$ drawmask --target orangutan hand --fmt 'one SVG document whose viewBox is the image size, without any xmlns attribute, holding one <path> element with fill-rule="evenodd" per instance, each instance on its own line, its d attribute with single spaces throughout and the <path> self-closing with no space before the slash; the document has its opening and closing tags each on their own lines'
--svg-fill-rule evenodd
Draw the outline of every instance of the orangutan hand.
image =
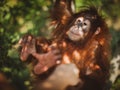
<svg viewBox="0 0 120 90">
<path fill-rule="evenodd" d="M 41 54 L 34 53 L 33 56 L 36 57 L 37 61 L 38 59 L 38 63 L 34 66 L 34 73 L 39 75 L 40 74 L 46 71 L 50 68 L 58 64 L 60 64 L 60 62 L 62 57 L 60 53 L 60 50 L 54 48 L 50 48 L 52 49 L 47 52 L 49 53 Z"/>
<path fill-rule="evenodd" d="M 22 61 L 26 61 L 29 55 L 36 52 L 35 43 L 35 38 L 31 35 L 28 35 L 24 36 L 21 40 L 20 38 L 19 43 L 21 48 L 20 53 L 20 58 Z"/>
</svg>

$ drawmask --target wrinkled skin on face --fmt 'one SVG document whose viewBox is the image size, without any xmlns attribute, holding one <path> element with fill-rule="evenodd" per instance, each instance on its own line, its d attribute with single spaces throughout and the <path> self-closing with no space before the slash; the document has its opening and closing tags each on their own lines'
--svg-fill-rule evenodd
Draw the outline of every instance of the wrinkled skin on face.
<svg viewBox="0 0 120 90">
<path fill-rule="evenodd" d="M 82 17 L 78 17 L 75 21 L 73 25 L 67 32 L 68 38 L 73 41 L 79 41 L 84 40 L 84 38 L 88 35 L 88 31 L 89 33 L 91 26 L 90 28 L 91 24 L 90 20 L 86 19 L 85 19 Z"/>
</svg>

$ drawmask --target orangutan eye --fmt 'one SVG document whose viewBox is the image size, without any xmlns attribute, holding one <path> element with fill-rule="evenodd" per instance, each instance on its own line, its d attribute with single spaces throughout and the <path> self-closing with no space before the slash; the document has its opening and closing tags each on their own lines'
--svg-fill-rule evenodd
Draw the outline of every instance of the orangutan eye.
<svg viewBox="0 0 120 90">
<path fill-rule="evenodd" d="M 83 25 L 87 25 L 88 24 L 84 22 Z"/>
</svg>

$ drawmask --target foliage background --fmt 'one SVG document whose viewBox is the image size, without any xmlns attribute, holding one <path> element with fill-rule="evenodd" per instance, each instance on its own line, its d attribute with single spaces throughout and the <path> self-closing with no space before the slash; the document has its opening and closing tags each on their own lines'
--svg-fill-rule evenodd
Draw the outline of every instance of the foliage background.
<svg viewBox="0 0 120 90">
<path fill-rule="evenodd" d="M 0 0 L 0 74 L 0 80 L 2 80 L 4 75 L 6 76 L 7 80 L 8 81 L 18 90 L 27 90 L 32 88 L 30 84 L 29 73 L 24 64 L 20 61 L 19 56 L 17 49 L 18 45 L 18 41 L 24 34 L 29 33 L 30 33 L 36 36 L 43 36 L 47 38 L 51 37 L 50 36 L 51 28 L 49 22 L 50 21 L 48 17 L 49 17 L 49 11 L 52 6 L 52 0 Z M 95 5 L 95 6 L 100 8 L 102 11 L 103 16 L 106 18 L 106 22 L 107 22 L 112 36 L 111 47 L 112 51 L 112 55 L 111 59 L 114 56 L 117 48 L 120 48 L 118 44 L 119 41 L 120 43 L 120 0 L 76 0 L 76 11 L 79 11 L 81 6 L 90 5 Z M 112 85 L 112 90 L 119 90 L 120 88 L 120 79 L 118 78 L 115 84 Z"/>
</svg>

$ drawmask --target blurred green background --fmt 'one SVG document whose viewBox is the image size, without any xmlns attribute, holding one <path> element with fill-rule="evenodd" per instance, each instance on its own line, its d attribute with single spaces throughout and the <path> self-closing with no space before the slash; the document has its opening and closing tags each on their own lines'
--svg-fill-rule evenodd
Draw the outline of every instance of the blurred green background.
<svg viewBox="0 0 120 90">
<path fill-rule="evenodd" d="M 52 29 L 51 29 L 49 21 L 50 21 L 49 16 L 49 11 L 53 4 L 53 0 L 0 0 L 0 87 L 2 87 L 6 88 L 7 86 L 12 88 L 10 89 L 13 90 L 13 87 L 18 90 L 29 90 L 33 87 L 30 84 L 30 78 L 28 69 L 26 68 L 24 64 L 20 61 L 18 51 L 17 49 L 18 45 L 18 41 L 24 34 L 28 33 L 32 34 L 36 36 L 43 36 L 47 38 L 49 38 Z M 79 11 L 81 6 L 89 5 L 91 4 L 96 6 L 100 8 L 104 17 L 105 18 L 111 33 L 112 37 L 111 45 L 112 53 L 112 57 L 110 58 L 114 57 L 117 49 L 120 48 L 120 0 L 76 0 L 76 11 Z M 118 78 L 115 84 L 112 85 L 112 90 L 120 90 L 120 79 Z M 1 82 L 4 82 L 5 86 L 6 87 L 2 86 Z M 10 82 L 10 86 L 8 83 L 6 82 Z M 4 90 L 9 90 L 7 89 L 1 89 Z"/>
</svg>

